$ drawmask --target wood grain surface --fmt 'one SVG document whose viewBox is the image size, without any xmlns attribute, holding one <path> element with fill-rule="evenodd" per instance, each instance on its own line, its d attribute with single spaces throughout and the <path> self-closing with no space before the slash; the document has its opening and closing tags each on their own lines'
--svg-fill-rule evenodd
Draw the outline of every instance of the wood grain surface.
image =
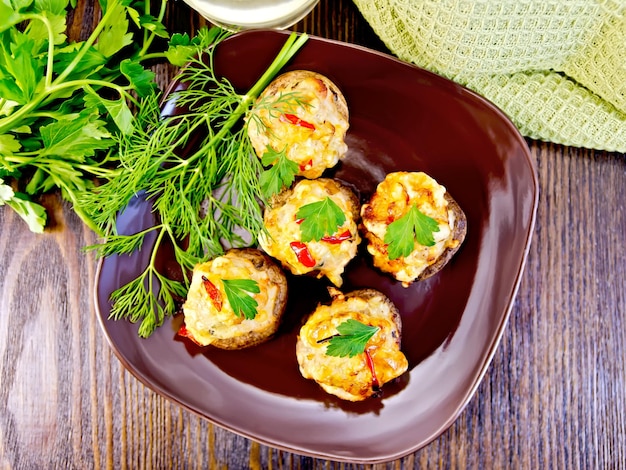
<svg viewBox="0 0 626 470">
<path fill-rule="evenodd" d="M 521 285 L 501 342 L 478 391 L 455 423 L 434 442 L 413 454 L 387 464 L 363 465 L 325 461 L 273 449 L 219 428 L 153 393 L 127 372 L 112 353 L 98 325 L 92 299 L 96 259 L 81 249 L 96 240 L 56 193 L 44 199 L 53 223 L 44 235 L 34 235 L 12 211 L 0 207 L 0 469 L 90 468 L 353 469 L 471 468 L 490 469 L 605 469 L 626 468 L 626 202 L 626 156 L 528 141 L 539 175 L 540 200 L 534 237 Z M 313 12 L 294 29 L 385 50 L 349 0 L 322 0 Z M 99 13 L 92 0 L 80 1 L 71 19 L 71 36 L 82 39 L 89 33 Z M 167 15 L 171 31 L 192 31 L 206 23 L 179 1 L 172 1 Z M 165 66 L 154 66 L 162 85 L 168 82 L 173 71 Z"/>
</svg>

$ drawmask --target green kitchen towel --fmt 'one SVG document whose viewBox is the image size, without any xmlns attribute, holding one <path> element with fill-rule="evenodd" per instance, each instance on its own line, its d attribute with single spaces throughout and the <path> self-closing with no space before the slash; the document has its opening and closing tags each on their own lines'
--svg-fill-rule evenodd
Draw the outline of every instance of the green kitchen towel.
<svg viewBox="0 0 626 470">
<path fill-rule="evenodd" d="M 444 76 L 473 90 L 491 101 L 508 115 L 523 135 L 532 138 L 573 146 L 621 152 L 626 152 L 626 0 L 353 0 L 377 34 L 397 57 Z"/>
</svg>

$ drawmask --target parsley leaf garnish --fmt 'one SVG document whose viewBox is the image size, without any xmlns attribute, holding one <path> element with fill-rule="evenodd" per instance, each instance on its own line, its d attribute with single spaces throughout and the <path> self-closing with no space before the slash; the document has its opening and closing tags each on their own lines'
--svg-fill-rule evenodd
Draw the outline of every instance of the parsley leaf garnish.
<svg viewBox="0 0 626 470">
<path fill-rule="evenodd" d="M 38 204 L 28 200 L 26 196 L 20 193 L 15 193 L 9 185 L 4 184 L 3 179 L 0 177 L 0 206 L 5 204 L 10 207 L 26 221 L 31 231 L 38 233 L 43 233 L 44 228 L 46 221 L 46 213 L 44 207 Z"/>
<path fill-rule="evenodd" d="M 194 37 L 190 37 L 187 33 L 175 33 L 171 36 L 168 49 L 165 53 L 166 57 L 171 64 L 181 67 L 185 65 L 189 60 L 189 58 L 197 54 L 198 46 L 203 47 L 209 44 L 213 44 L 219 36 L 220 32 L 218 28 L 201 28 Z"/>
<path fill-rule="evenodd" d="M 436 220 L 424 214 L 414 204 L 409 211 L 401 217 L 393 222 L 387 227 L 387 231 L 384 238 L 384 242 L 388 245 L 388 251 L 389 259 L 392 260 L 410 255 L 415 250 L 415 241 L 421 245 L 426 246 L 433 246 L 435 243 L 433 233 L 439 231 L 439 226 Z"/>
<path fill-rule="evenodd" d="M 261 292 L 259 286 L 256 281 L 248 279 L 222 279 L 222 281 L 227 298 L 236 316 L 243 315 L 245 319 L 254 319 L 257 313 L 258 302 L 250 295 Z"/>
<path fill-rule="evenodd" d="M 272 196 L 279 193 L 284 187 L 290 187 L 294 180 L 299 168 L 297 163 L 287 158 L 285 150 L 277 151 L 268 146 L 266 151 L 262 157 L 262 162 L 263 166 L 273 165 L 261 173 L 260 178 L 260 184 L 263 195 L 268 199 Z"/>
<path fill-rule="evenodd" d="M 303 219 L 300 225 L 301 233 L 301 242 L 307 242 L 313 240 L 317 241 L 321 240 L 324 236 L 334 234 L 340 226 L 345 223 L 346 217 L 341 208 L 329 197 L 324 198 L 326 199 L 301 206 L 296 215 L 297 219 Z"/>
<path fill-rule="evenodd" d="M 367 342 L 379 331 L 379 327 L 367 325 L 353 319 L 348 319 L 337 327 L 338 334 L 329 338 L 329 343 L 325 353 L 330 356 L 341 357 L 353 357 L 364 352 Z"/>
</svg>

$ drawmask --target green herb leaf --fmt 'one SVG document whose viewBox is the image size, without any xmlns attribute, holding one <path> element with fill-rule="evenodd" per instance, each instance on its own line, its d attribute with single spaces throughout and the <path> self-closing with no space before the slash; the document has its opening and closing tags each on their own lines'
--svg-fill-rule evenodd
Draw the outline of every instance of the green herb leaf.
<svg viewBox="0 0 626 470">
<path fill-rule="evenodd" d="M 164 26 L 158 19 L 151 15 L 142 15 L 139 19 L 140 26 L 145 29 L 152 32 L 157 36 L 163 38 L 169 38 L 169 34 Z"/>
<path fill-rule="evenodd" d="M 2 32 L 10 26 L 20 21 L 20 17 L 17 11 L 19 10 L 19 6 L 17 4 L 15 11 L 11 6 L 10 2 L 0 2 L 0 18 L 3 18 L 3 22 L 0 26 L 0 33 Z"/>
<path fill-rule="evenodd" d="M 62 44 L 66 38 L 65 32 L 66 28 L 65 9 L 65 5 L 58 4 L 66 2 L 57 2 L 51 1 L 46 4 L 46 10 L 40 13 L 47 18 L 47 25 L 42 21 L 34 21 L 29 24 L 28 32 L 28 36 L 32 39 L 36 41 L 37 47 L 40 50 L 47 46 L 50 32 L 52 33 L 54 45 Z M 50 31 L 47 29 L 49 24 Z M 55 3 L 57 4 L 55 8 Z"/>
<path fill-rule="evenodd" d="M 11 186 L 4 184 L 2 179 L 0 179 L 0 205 L 1 205 L 8 201 L 12 199 L 14 195 L 14 192 Z"/>
<path fill-rule="evenodd" d="M 47 215 L 44 207 L 30 200 L 24 195 L 17 192 L 11 200 L 7 201 L 7 205 L 11 207 L 27 224 L 30 230 L 35 233 L 43 233 L 46 223 Z"/>
<path fill-rule="evenodd" d="M 185 65 L 197 50 L 187 33 L 181 34 L 176 32 L 171 38 L 168 45 L 168 49 L 165 54 L 169 62 L 179 67 Z"/>
<path fill-rule="evenodd" d="M 127 134 L 131 132 L 132 130 L 133 115 L 126 101 L 122 98 L 115 100 L 110 100 L 100 96 L 91 89 L 86 89 L 85 103 L 86 107 L 91 108 L 95 107 L 98 108 L 102 107 L 111 117 L 121 132 Z"/>
<path fill-rule="evenodd" d="M 45 210 L 41 205 L 29 200 L 26 195 L 19 193 L 15 193 L 9 185 L 4 184 L 2 179 L 0 179 L 0 206 L 5 204 L 12 208 L 28 225 L 30 230 L 35 233 L 43 233 L 46 221 L 46 214 Z"/>
<path fill-rule="evenodd" d="M 283 188 L 291 186 L 299 169 L 298 164 L 292 160 L 288 159 L 284 150 L 278 152 L 269 146 L 262 157 L 262 164 L 265 166 L 272 165 L 260 175 L 260 183 L 261 189 L 265 197 L 269 199 L 272 196 L 279 193 Z"/>
<path fill-rule="evenodd" d="M 348 319 L 337 327 L 338 335 L 330 337 L 328 346 L 325 353 L 330 356 L 341 357 L 353 357 L 364 352 L 368 341 L 379 331 L 380 327 L 370 326 L 353 319 Z"/>
<path fill-rule="evenodd" d="M 109 59 L 95 49 L 91 48 L 86 51 L 81 51 L 83 54 L 79 62 L 75 62 L 76 56 L 80 49 L 82 42 L 58 49 L 55 55 L 55 60 L 54 67 L 55 73 L 61 73 L 67 70 L 71 70 L 65 79 L 69 81 L 87 79 L 101 79 L 100 72 L 104 67 Z M 74 90 L 70 88 L 65 94 L 68 98 Z"/>
<path fill-rule="evenodd" d="M 38 52 L 35 41 L 28 36 L 27 33 L 15 32 L 10 36 L 13 42 L 9 47 L 4 47 L 0 48 L 0 78 L 3 78 L 1 89 L 3 98 L 12 100 L 20 104 L 24 104 L 31 100 L 35 92 L 40 79 L 43 75 L 43 63 L 38 58 Z M 5 32 L 4 36 L 8 36 Z"/>
<path fill-rule="evenodd" d="M 147 70 L 140 64 L 129 59 L 126 59 L 120 62 L 120 71 L 129 81 L 132 86 L 136 91 L 139 97 L 145 97 L 154 92 L 156 88 L 155 77 L 155 73 L 149 70 Z"/>
<path fill-rule="evenodd" d="M 64 15 L 68 4 L 68 0 L 35 0 L 34 2 L 40 9 L 51 13 L 55 15 Z M 29 0 L 25 0 L 25 3 L 29 4 L 32 2 Z"/>
<path fill-rule="evenodd" d="M 248 279 L 222 279 L 222 281 L 227 298 L 236 316 L 243 315 L 245 319 L 254 319 L 257 313 L 258 302 L 249 294 L 255 294 L 260 292 L 259 284 L 256 281 Z"/>
<path fill-rule="evenodd" d="M 21 145 L 19 141 L 13 135 L 7 134 L 5 135 L 0 135 L 0 155 L 8 155 L 17 152 L 21 149 Z"/>
<path fill-rule="evenodd" d="M 109 16 L 111 20 L 105 23 L 103 27 L 97 43 L 94 47 L 106 57 L 110 57 L 117 53 L 125 47 L 131 44 L 133 40 L 133 34 L 127 31 L 129 24 L 124 6 L 119 1 L 113 1 L 106 4 L 105 11 Z"/>
<path fill-rule="evenodd" d="M 335 233 L 339 227 L 345 223 L 346 217 L 341 209 L 329 196 L 323 200 L 301 206 L 296 215 L 298 219 L 303 219 L 300 225 L 301 233 L 301 241 L 306 242 L 313 240 L 317 241 L 321 240 L 324 236 L 329 236 Z"/>
<path fill-rule="evenodd" d="M 109 133 L 105 128 L 105 122 L 94 118 L 89 115 L 70 115 L 62 119 L 40 128 L 43 143 L 45 148 L 42 151 L 42 155 L 52 155 L 77 158 L 81 162 L 86 155 L 94 155 L 95 151 L 107 147 L 107 139 L 111 137 Z"/>
<path fill-rule="evenodd" d="M 384 241 L 388 246 L 388 251 L 389 259 L 392 260 L 410 255 L 415 250 L 415 242 L 424 246 L 433 246 L 435 243 L 433 233 L 439 231 L 439 226 L 436 220 L 424 214 L 418 209 L 416 205 L 413 205 L 408 212 L 388 226 Z"/>
</svg>

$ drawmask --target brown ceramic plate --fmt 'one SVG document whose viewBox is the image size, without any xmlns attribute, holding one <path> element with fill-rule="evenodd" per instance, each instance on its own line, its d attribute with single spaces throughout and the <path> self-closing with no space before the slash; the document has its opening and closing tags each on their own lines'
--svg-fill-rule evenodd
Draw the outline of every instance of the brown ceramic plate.
<svg viewBox="0 0 626 470">
<path fill-rule="evenodd" d="M 290 300 L 284 326 L 275 340 L 251 349 L 231 352 L 193 348 L 175 336 L 178 319 L 170 320 L 148 339 L 137 337 L 137 324 L 108 320 L 110 293 L 137 275 L 146 265 L 146 253 L 104 259 L 99 268 L 96 287 L 96 303 L 102 327 L 118 358 L 135 376 L 153 390 L 225 428 L 265 444 L 293 452 L 334 460 L 373 463 L 397 458 L 421 448 L 448 428 L 469 401 L 487 368 L 507 322 L 531 240 L 538 195 L 536 174 L 526 143 L 508 119 L 489 102 L 450 81 L 380 53 L 345 44 L 311 37 L 287 69 L 304 68 L 326 74 L 344 91 L 351 113 L 348 156 L 331 175 L 351 183 L 365 200 L 389 171 L 424 171 L 443 183 L 465 211 L 468 219 L 468 235 L 460 251 L 442 271 L 430 279 L 406 288 L 372 268 L 364 252 L 346 268 L 344 291 L 373 286 L 388 295 L 400 309 L 403 321 L 403 347 L 411 368 L 398 382 L 385 387 L 383 397 L 354 405 L 325 394 L 315 383 L 300 377 L 294 351 L 299 322 L 319 302 L 327 299 L 324 282 L 309 278 L 290 278 Z M 216 54 L 216 70 L 243 92 L 254 83 L 281 47 L 288 33 L 273 31 L 252 31 L 235 35 L 220 46 Z M 132 233 L 154 223 L 149 205 L 137 198 L 117 221 L 121 233 Z M 163 256 L 164 269 L 172 262 Z"/>
</svg>

